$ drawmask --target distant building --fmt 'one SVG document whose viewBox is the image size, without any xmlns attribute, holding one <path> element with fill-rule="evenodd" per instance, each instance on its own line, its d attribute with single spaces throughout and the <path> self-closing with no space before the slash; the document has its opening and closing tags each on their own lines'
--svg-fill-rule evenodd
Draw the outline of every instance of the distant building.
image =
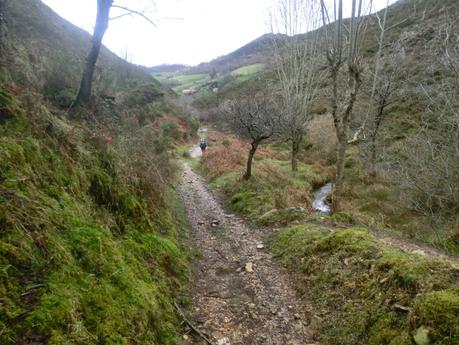
<svg viewBox="0 0 459 345">
<path fill-rule="evenodd" d="M 192 88 L 190 89 L 186 89 L 182 91 L 182 95 L 190 96 L 196 93 L 196 90 Z"/>
</svg>

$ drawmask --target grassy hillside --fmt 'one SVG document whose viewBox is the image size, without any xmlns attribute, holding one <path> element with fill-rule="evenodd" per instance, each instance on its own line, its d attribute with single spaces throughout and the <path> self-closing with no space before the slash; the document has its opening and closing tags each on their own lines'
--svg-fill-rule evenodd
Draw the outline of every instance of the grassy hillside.
<svg viewBox="0 0 459 345">
<path fill-rule="evenodd" d="M 188 252 L 184 216 L 173 190 L 175 182 L 174 146 L 185 142 L 195 129 L 195 123 L 171 103 L 170 92 L 136 66 L 128 64 L 104 48 L 96 69 L 94 97 L 89 106 L 68 112 L 68 107 L 76 92 L 84 59 L 90 44 L 90 36 L 57 16 L 38 0 L 8 1 L 6 47 L 1 56 L 0 95 L 0 344 L 180 344 L 180 323 L 175 313 L 173 302 L 184 302 L 181 291 L 186 287 L 188 272 Z"/>
<path fill-rule="evenodd" d="M 265 34 L 240 48 L 226 55 L 217 58 L 209 62 L 203 63 L 189 70 L 193 73 L 210 73 L 215 70 L 218 73 L 225 74 L 242 67 L 250 65 L 262 63 L 263 64 L 268 64 L 271 60 L 271 56 L 270 51 L 272 47 L 273 41 L 283 36 L 270 34 Z"/>
<path fill-rule="evenodd" d="M 237 76 L 251 76 L 261 71 L 265 68 L 265 64 L 259 63 L 255 64 L 249 65 L 248 66 L 244 66 L 232 71 L 231 74 Z"/>
<path fill-rule="evenodd" d="M 180 94 L 185 90 L 190 90 L 195 94 L 195 98 L 203 97 L 215 88 L 227 88 L 234 85 L 237 85 L 260 73 L 265 69 L 266 65 L 261 63 L 259 63 L 241 67 L 234 70 L 229 73 L 217 73 L 213 74 L 199 73 L 195 74 L 187 72 L 185 73 L 176 73 L 164 72 L 154 73 L 153 76 L 164 86 L 172 88 L 176 93 Z"/>
<path fill-rule="evenodd" d="M 183 214 L 173 196 L 160 181 L 149 181 L 154 175 L 142 176 L 133 162 L 124 161 L 128 156 L 141 153 L 131 151 L 124 145 L 134 145 L 128 137 L 118 135 L 109 143 L 105 133 L 97 133 L 50 112 L 39 95 L 31 94 L 25 98 L 13 96 L 2 87 L 0 109 L 8 114 L 9 119 L 1 124 L 0 155 L 0 223 L 1 227 L 0 248 L 0 299 L 1 344 L 26 344 L 40 342 L 52 344 L 147 343 L 176 344 L 178 323 L 171 302 L 186 281 L 187 269 L 185 250 L 181 247 L 184 234 Z M 147 144 L 146 138 L 136 138 Z"/>
<path fill-rule="evenodd" d="M 88 33 L 59 17 L 40 1 L 34 0 L 22 0 L 18 1 L 9 1 L 7 5 L 6 28 L 10 53 L 2 65 L 5 70 L 0 75 L 3 81 L 34 88 L 42 93 L 51 101 L 66 107 L 72 99 L 79 85 L 81 70 L 90 47 L 91 37 Z M 166 90 L 161 90 L 160 84 L 146 73 L 142 67 L 129 64 L 103 46 L 96 67 L 94 79 L 94 93 L 98 96 L 127 96 L 136 89 L 149 85 L 158 93 L 168 94 Z"/>
<path fill-rule="evenodd" d="M 198 92 L 197 97 L 209 97 L 209 92 L 213 87 L 209 89 L 208 85 L 214 85 L 221 89 L 244 82 L 263 71 L 270 62 L 271 56 L 270 50 L 272 46 L 272 41 L 278 37 L 270 34 L 265 34 L 257 39 L 226 55 L 194 67 L 178 65 L 171 65 L 157 66 L 147 69 L 152 75 L 164 85 L 171 88 L 176 92 L 180 94 L 183 90 L 193 90 Z"/>
</svg>

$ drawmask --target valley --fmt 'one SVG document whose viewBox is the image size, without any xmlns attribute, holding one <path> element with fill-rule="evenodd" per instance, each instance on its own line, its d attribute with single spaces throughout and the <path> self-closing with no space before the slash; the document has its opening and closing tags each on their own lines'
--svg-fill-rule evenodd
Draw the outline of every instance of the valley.
<svg viewBox="0 0 459 345">
<path fill-rule="evenodd" d="M 105 31 L 119 32 L 118 22 L 134 20 L 150 26 L 151 36 L 131 21 L 123 27 L 131 38 L 145 37 L 144 47 L 160 49 L 153 33 L 178 30 L 197 18 L 196 28 L 210 18 L 201 33 L 181 32 L 180 39 L 207 41 L 209 47 L 226 39 L 208 31 L 219 31 L 217 7 L 184 4 L 130 2 L 128 8 L 120 1 L 98 0 L 91 34 L 61 17 L 40 0 L 0 0 L 0 345 L 140 344 L 163 345 L 459 345 L 459 5 L 456 0 L 401 0 L 381 5 L 376 13 L 366 0 L 327 1 L 277 0 L 265 19 L 270 30 L 230 53 L 196 65 L 177 63 L 148 67 L 130 63 L 139 50 L 116 55 L 105 46 Z M 228 35 L 249 35 L 240 15 Z M 89 7 L 82 2 L 79 9 L 88 17 Z M 161 5 L 173 12 L 162 19 Z M 263 15 L 258 7 L 249 24 Z"/>
</svg>

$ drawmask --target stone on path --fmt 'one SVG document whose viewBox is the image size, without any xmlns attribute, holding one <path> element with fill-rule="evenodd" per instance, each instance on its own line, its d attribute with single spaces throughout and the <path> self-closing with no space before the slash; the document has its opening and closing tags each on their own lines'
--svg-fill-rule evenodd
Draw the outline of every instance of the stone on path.
<svg viewBox="0 0 459 345">
<path fill-rule="evenodd" d="M 253 263 L 251 262 L 247 262 L 249 263 L 246 263 L 245 267 L 245 271 L 249 273 L 252 273 L 253 271 Z"/>
<path fill-rule="evenodd" d="M 231 345 L 231 344 L 228 338 L 227 337 L 223 337 L 225 338 L 222 338 L 217 341 L 217 345 Z"/>
</svg>

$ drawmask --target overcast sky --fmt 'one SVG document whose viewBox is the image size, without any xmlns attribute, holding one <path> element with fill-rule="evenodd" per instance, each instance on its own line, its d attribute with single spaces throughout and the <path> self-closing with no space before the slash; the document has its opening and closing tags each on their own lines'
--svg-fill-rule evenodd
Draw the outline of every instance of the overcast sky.
<svg viewBox="0 0 459 345">
<path fill-rule="evenodd" d="M 269 7 L 273 0 L 154 0 L 155 6 L 152 6 L 153 0 L 120 0 L 114 2 L 120 4 L 126 3 L 134 9 L 145 10 L 148 15 L 156 24 L 156 28 L 139 17 L 125 17 L 110 22 L 110 26 L 104 38 L 104 44 L 117 54 L 121 56 L 127 54 L 129 61 L 148 66 L 177 63 L 195 65 L 229 53 L 267 32 Z M 91 33 L 94 26 L 96 10 L 96 0 L 41 0 L 63 17 Z M 385 6 L 387 0 L 373 0 L 377 9 Z M 112 16 L 116 16 L 116 10 L 112 9 Z M 345 4 L 351 0 L 344 0 Z"/>
</svg>

